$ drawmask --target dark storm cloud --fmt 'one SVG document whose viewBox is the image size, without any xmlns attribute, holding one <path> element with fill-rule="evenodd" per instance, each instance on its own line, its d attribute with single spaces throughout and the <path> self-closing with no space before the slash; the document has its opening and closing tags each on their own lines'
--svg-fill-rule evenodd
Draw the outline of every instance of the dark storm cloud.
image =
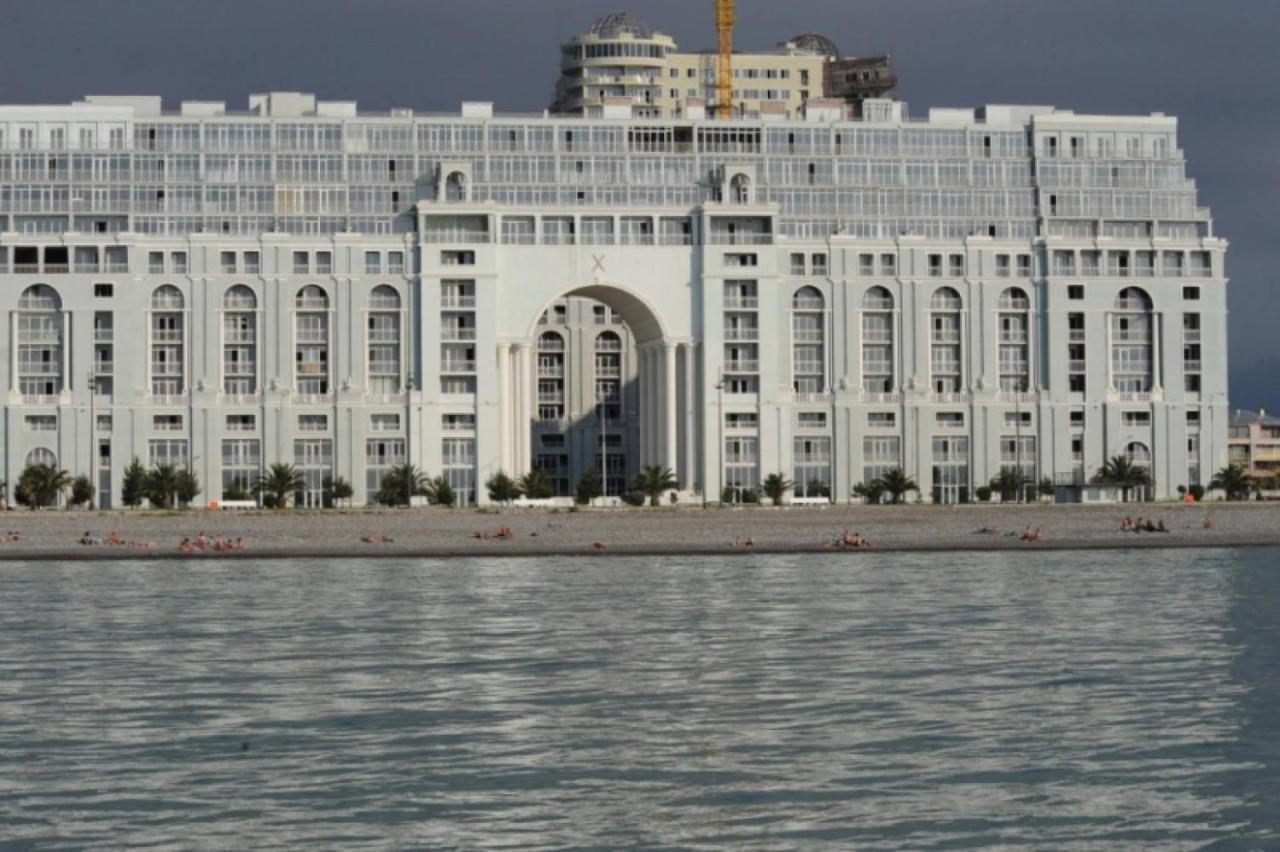
<svg viewBox="0 0 1280 852">
<path fill-rule="evenodd" d="M 1280 2 L 1261 0 L 739 0 L 738 46 L 762 49 L 798 32 L 821 31 L 849 53 L 892 52 L 903 84 L 897 94 L 921 114 L 928 106 L 1035 103 L 1093 112 L 1164 112 L 1180 116 L 1182 142 L 1205 204 L 1214 208 L 1218 233 L 1230 239 L 1232 404 L 1280 406 L 1275 374 L 1280 367 L 1280 303 L 1270 291 L 1280 237 L 1273 209 L 1280 189 L 1280 67 L 1272 42 L 1280 27 Z M 454 110 L 463 99 L 495 100 L 501 109 L 527 111 L 545 108 L 555 79 L 558 41 L 607 11 L 625 7 L 691 50 L 713 45 L 712 0 L 218 0 L 47 0 L 0 4 L 0 102 L 64 102 L 91 92 L 162 94 L 167 100 L 215 98 L 241 109 L 249 92 L 276 89 L 313 91 L 325 98 L 359 100 L 366 109 L 408 106 L 423 110 Z"/>
</svg>

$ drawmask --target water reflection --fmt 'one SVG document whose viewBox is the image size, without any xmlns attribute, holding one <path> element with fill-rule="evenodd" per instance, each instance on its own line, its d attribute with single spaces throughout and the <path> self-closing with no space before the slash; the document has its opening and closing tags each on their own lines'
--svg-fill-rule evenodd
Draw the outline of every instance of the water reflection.
<svg viewBox="0 0 1280 852">
<path fill-rule="evenodd" d="M 1280 644 L 1275 550 L 1152 553 L 892 555 L 530 561 L 410 561 L 0 566 L 0 826 L 8 839 L 72 845 L 171 844 L 215 847 L 604 846 L 921 849 L 984 845 L 1042 849 L 1264 847 L 1278 843 Z"/>
</svg>

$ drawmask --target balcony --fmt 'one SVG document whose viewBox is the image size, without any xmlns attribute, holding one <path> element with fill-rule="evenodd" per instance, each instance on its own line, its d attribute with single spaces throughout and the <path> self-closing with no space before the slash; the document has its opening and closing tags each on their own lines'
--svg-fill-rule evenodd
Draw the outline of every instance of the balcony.
<svg viewBox="0 0 1280 852">
<path fill-rule="evenodd" d="M 98 376 L 108 376 L 113 375 L 114 369 L 114 361 L 94 361 L 93 373 Z"/>
<path fill-rule="evenodd" d="M 97 343 L 112 343 L 114 338 L 113 328 L 95 328 L 94 333 L 94 341 Z"/>
<path fill-rule="evenodd" d="M 1068 341 L 1075 343 L 1082 343 L 1086 341 L 1086 332 L 1082 329 L 1070 329 L 1068 332 Z"/>
<path fill-rule="evenodd" d="M 754 310 L 758 308 L 758 298 L 750 297 L 726 296 L 724 302 L 724 308 L 731 310 Z"/>
<path fill-rule="evenodd" d="M 27 363 L 20 363 L 18 369 L 18 378 L 30 376 L 41 376 L 60 375 L 61 370 L 60 365 L 56 362 L 31 362 Z"/>
<path fill-rule="evenodd" d="M 970 400 L 969 392 L 931 392 L 929 395 L 929 401 L 933 403 L 949 404 L 968 403 Z"/>
<path fill-rule="evenodd" d="M 327 364 L 323 363 L 308 362 L 296 363 L 296 371 L 298 375 L 305 376 L 327 375 Z"/>
<path fill-rule="evenodd" d="M 1086 372 L 1087 364 L 1085 360 L 1081 359 L 1073 359 L 1068 361 L 1068 372 L 1073 373 L 1082 373 Z"/>
<path fill-rule="evenodd" d="M 59 403 L 60 397 L 56 395 L 23 394 L 22 399 L 23 403 L 29 405 L 55 405 Z"/>
<path fill-rule="evenodd" d="M 616 365 L 601 365 L 597 364 L 595 367 L 595 374 L 597 378 L 621 378 L 622 371 L 620 366 Z"/>
<path fill-rule="evenodd" d="M 537 368 L 537 375 L 542 378 L 560 378 L 564 376 L 564 366 L 561 364 L 539 364 Z M 599 368 L 597 368 L 597 374 L 599 374 Z"/>
<path fill-rule="evenodd" d="M 793 299 L 792 306 L 794 310 L 803 311 L 820 311 L 824 309 L 824 303 L 822 299 L 808 298 L 801 297 Z"/>
<path fill-rule="evenodd" d="M 1202 366 L 1201 360 L 1195 359 L 1184 360 L 1184 371 L 1190 373 L 1197 373 L 1201 372 Z"/>
<path fill-rule="evenodd" d="M 902 397 L 900 393 L 896 392 L 873 392 L 863 391 L 860 395 L 860 402 L 874 404 L 896 404 L 901 403 Z"/>
<path fill-rule="evenodd" d="M 759 371 L 759 364 L 758 360 L 738 360 L 736 361 L 726 361 L 724 365 L 724 373 L 754 373 Z"/>
<path fill-rule="evenodd" d="M 1015 330 L 1005 330 L 1000 332 L 999 337 L 1000 344 L 1021 345 L 1028 343 L 1028 333 L 1024 330 L 1019 331 Z"/>
<path fill-rule="evenodd" d="M 448 374 L 468 374 L 476 372 L 476 361 L 472 360 L 446 360 L 441 363 L 441 372 Z"/>
<path fill-rule="evenodd" d="M 772 245 L 774 235 L 765 233 L 732 233 L 717 231 L 713 231 L 710 235 L 708 243 L 712 245 Z"/>
<path fill-rule="evenodd" d="M 441 299 L 441 307 L 445 309 L 474 309 L 476 305 L 476 301 L 474 296 L 465 296 L 445 294 Z"/>
<path fill-rule="evenodd" d="M 1130 392 L 1112 391 L 1108 395 L 1110 401 L 1131 403 L 1148 402 L 1152 401 L 1152 394 L 1149 392 Z"/>
<path fill-rule="evenodd" d="M 759 331 L 755 328 L 728 328 L 725 330 L 724 339 L 728 341 L 755 341 L 759 339 Z"/>
<path fill-rule="evenodd" d="M 423 236 L 423 242 L 430 244 L 487 244 L 491 242 L 491 234 L 487 231 L 476 231 L 449 229 L 441 230 L 427 230 Z"/>
<path fill-rule="evenodd" d="M 475 328 L 450 327 L 447 326 L 442 329 L 442 340 L 447 341 L 474 341 L 476 338 L 476 332 Z"/>
<path fill-rule="evenodd" d="M 934 329 L 931 333 L 931 343 L 936 344 L 958 344 L 960 341 L 960 334 L 959 330 L 942 330 Z"/>
<path fill-rule="evenodd" d="M 997 400 L 1002 403 L 1011 404 L 1034 404 L 1038 402 L 1038 394 L 1032 392 L 1000 391 L 997 395 Z"/>
<path fill-rule="evenodd" d="M 823 403 L 830 402 L 834 396 L 829 392 L 795 392 L 793 395 L 793 400 L 798 403 Z M 824 463 L 828 459 L 821 459 Z M 817 458 L 815 457 L 803 457 L 806 458 Z"/>
<path fill-rule="evenodd" d="M 863 374 L 868 375 L 883 376 L 892 374 L 892 364 L 888 361 L 866 360 L 863 363 Z"/>
</svg>

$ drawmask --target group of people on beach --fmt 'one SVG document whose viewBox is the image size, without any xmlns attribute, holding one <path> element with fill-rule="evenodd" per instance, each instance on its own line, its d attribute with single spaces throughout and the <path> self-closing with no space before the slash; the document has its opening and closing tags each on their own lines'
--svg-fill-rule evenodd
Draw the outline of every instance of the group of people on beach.
<svg viewBox="0 0 1280 852">
<path fill-rule="evenodd" d="M 19 532 L 10 530 L 4 537 L 3 541 L 7 543 L 13 543 L 21 541 L 21 536 Z"/>
<path fill-rule="evenodd" d="M 505 541 L 514 539 L 515 533 L 509 526 L 502 524 L 495 533 L 487 534 L 480 530 L 474 530 L 471 536 L 475 539 L 486 540 L 498 540 Z"/>
<path fill-rule="evenodd" d="M 185 554 L 204 553 L 210 550 L 217 553 L 226 553 L 245 549 L 246 545 L 241 536 L 233 539 L 223 536 L 209 537 L 202 530 L 194 538 L 184 537 L 179 545 L 179 552 Z"/>
<path fill-rule="evenodd" d="M 126 540 L 118 531 L 112 531 L 104 538 L 95 537 L 90 531 L 85 531 L 78 543 L 85 546 L 128 547 L 138 549 L 152 549 L 156 547 L 156 542 L 142 539 L 132 540 Z"/>
<path fill-rule="evenodd" d="M 372 534 L 370 535 L 361 536 L 361 542 L 367 544 L 390 543 L 394 543 L 394 539 L 385 535 Z"/>
<path fill-rule="evenodd" d="M 1004 533 L 1005 537 L 1016 537 L 1021 541 L 1031 543 L 1038 543 L 1044 541 L 1044 535 L 1039 527 L 1032 527 L 1028 523 L 1020 533 L 1015 530 Z M 992 526 L 985 526 L 974 531 L 975 534 L 979 534 L 995 536 L 1001 535 L 1000 531 L 996 528 Z"/>
<path fill-rule="evenodd" d="M 851 532 L 846 528 L 839 534 L 823 543 L 824 548 L 829 549 L 858 549 L 871 547 L 871 541 L 858 532 Z"/>
<path fill-rule="evenodd" d="M 1150 519 L 1144 519 L 1138 516 L 1136 520 L 1126 515 L 1121 522 L 1121 531 L 1129 532 L 1167 533 L 1171 531 L 1166 527 L 1164 519 L 1154 522 Z"/>
</svg>

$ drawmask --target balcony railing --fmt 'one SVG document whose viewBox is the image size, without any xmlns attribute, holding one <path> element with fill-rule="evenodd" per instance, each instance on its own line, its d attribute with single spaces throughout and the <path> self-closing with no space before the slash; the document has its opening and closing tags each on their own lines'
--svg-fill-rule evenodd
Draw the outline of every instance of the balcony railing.
<svg viewBox="0 0 1280 852">
<path fill-rule="evenodd" d="M 1081 373 L 1086 372 L 1086 361 L 1081 359 L 1073 359 L 1068 361 L 1068 371 L 1072 373 Z"/>
<path fill-rule="evenodd" d="M 457 296 L 445 294 L 441 297 L 441 308 L 460 309 L 470 309 L 475 307 L 476 303 L 474 296 Z"/>
<path fill-rule="evenodd" d="M 724 302 L 725 309 L 754 310 L 758 308 L 758 298 L 754 297 L 746 297 L 726 296 Z"/>
<path fill-rule="evenodd" d="M 739 360 L 735 361 L 726 361 L 724 365 L 724 371 L 727 373 L 751 373 L 758 372 L 759 368 L 759 364 L 758 360 Z"/>
<path fill-rule="evenodd" d="M 755 328 L 729 328 L 725 330 L 724 340 L 733 341 L 755 341 L 759 339 L 759 331 Z"/>
<path fill-rule="evenodd" d="M 441 363 L 441 373 L 457 374 L 476 373 L 476 361 L 472 360 L 446 360 Z"/>
<path fill-rule="evenodd" d="M 476 330 L 472 328 L 444 327 L 442 330 L 442 340 L 449 341 L 474 341 L 476 338 Z"/>
<path fill-rule="evenodd" d="M 902 399 L 901 394 L 897 392 L 875 392 L 863 391 L 860 395 L 860 399 L 863 403 L 882 404 L 893 404 L 900 403 Z"/>
</svg>

